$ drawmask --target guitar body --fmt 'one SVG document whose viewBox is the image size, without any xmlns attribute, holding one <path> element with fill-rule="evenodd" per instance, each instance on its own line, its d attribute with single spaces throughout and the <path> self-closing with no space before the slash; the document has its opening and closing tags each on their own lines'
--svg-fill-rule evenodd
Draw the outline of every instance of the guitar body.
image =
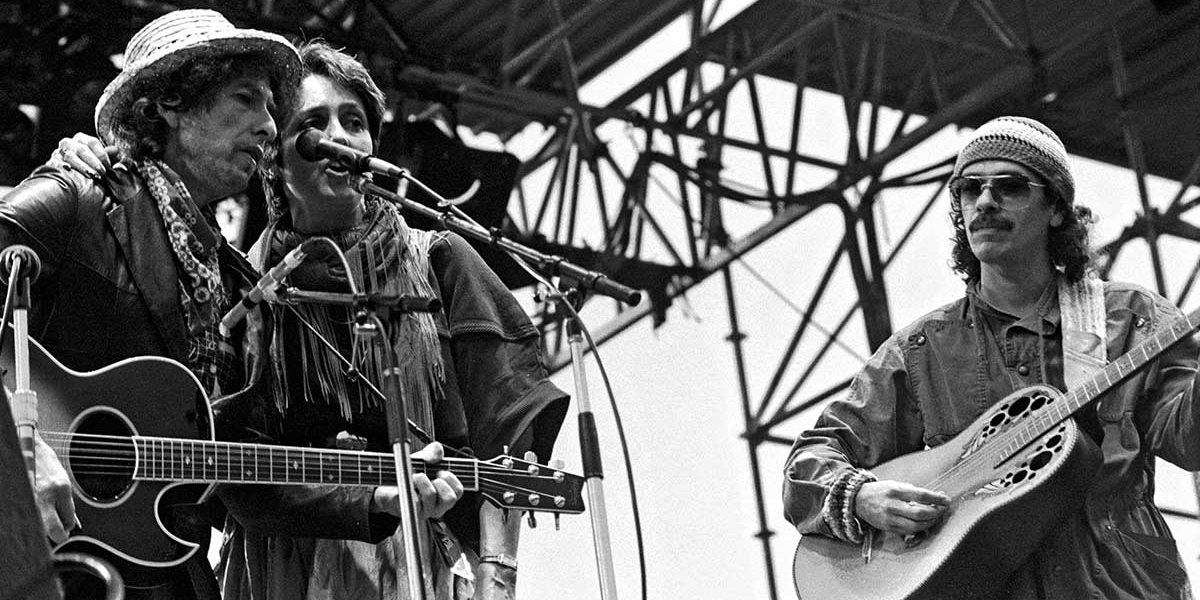
<svg viewBox="0 0 1200 600">
<path fill-rule="evenodd" d="M 1101 459 L 1098 448 L 1080 432 L 1072 418 L 1063 419 L 1038 437 L 1016 447 L 1001 435 L 1040 415 L 1042 419 L 1062 401 L 1062 394 L 1051 387 L 1038 385 L 1016 391 L 993 406 L 956 437 L 937 447 L 900 457 L 871 469 L 879 480 L 897 480 L 946 493 L 952 499 L 948 513 L 938 525 L 908 540 L 897 534 L 875 532 L 868 561 L 862 546 L 818 535 L 803 535 L 792 564 L 798 596 L 804 600 L 835 598 L 892 600 L 990 598 L 1038 546 L 1043 535 L 1078 506 Z"/>
<path fill-rule="evenodd" d="M 129 456 L 135 452 L 133 435 L 212 440 L 211 417 L 203 392 L 193 374 L 177 362 L 165 358 L 143 357 L 122 361 L 93 372 L 82 373 L 69 370 L 34 341 L 30 340 L 30 387 L 38 395 L 39 429 L 57 451 L 72 481 L 77 514 L 82 526 L 54 551 L 80 552 L 101 556 L 118 566 L 128 587 L 149 587 L 162 582 L 162 567 L 180 564 L 197 551 L 199 544 L 167 532 L 173 527 L 172 506 L 195 503 L 205 491 L 207 484 L 179 484 L 169 481 L 133 480 L 135 461 L 106 459 L 96 451 L 96 443 L 77 445 L 72 440 L 59 448 L 48 432 L 113 436 L 105 451 Z M 3 382 L 11 389 L 15 387 L 12 333 L 6 335 L 0 365 L 7 371 Z"/>
</svg>

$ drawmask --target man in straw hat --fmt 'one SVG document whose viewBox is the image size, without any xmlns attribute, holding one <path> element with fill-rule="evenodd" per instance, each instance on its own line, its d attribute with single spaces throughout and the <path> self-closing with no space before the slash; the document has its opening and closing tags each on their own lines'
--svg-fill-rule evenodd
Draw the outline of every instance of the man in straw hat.
<svg viewBox="0 0 1200 600">
<path fill-rule="evenodd" d="M 24 243 L 40 255 L 42 270 L 34 285 L 29 331 L 49 352 L 72 370 L 92 371 L 130 357 L 146 355 L 166 356 L 188 366 L 216 406 L 251 406 L 234 400 L 266 389 L 260 379 L 260 318 L 252 326 L 238 327 L 232 340 L 219 334 L 219 321 L 237 299 L 237 290 L 259 279 L 257 273 L 222 239 L 211 208 L 214 202 L 244 190 L 278 131 L 273 116 L 276 101 L 288 97 L 300 74 L 300 61 L 294 46 L 279 35 L 237 27 L 212 10 L 176 10 L 154 20 L 133 36 L 126 49 L 124 68 L 105 90 L 96 108 L 96 128 L 101 140 L 118 148 L 120 162 L 101 173 L 59 150 L 49 163 L 0 200 L 0 246 Z M 172 532 L 199 541 L 202 549 L 177 567 L 126 574 L 129 587 L 130 598 L 218 598 L 217 587 L 204 553 L 210 529 L 198 510 L 170 509 L 166 515 Z M 70 481 L 53 448 L 53 435 L 37 438 L 35 491 L 49 538 L 58 543 L 77 525 Z M 451 473 L 443 472 L 431 482 L 425 475 L 415 476 L 424 514 L 440 514 L 461 495 L 461 487 Z M 217 413 L 217 425 L 245 419 Z M 163 420 L 186 416 L 162 414 Z"/>
<path fill-rule="evenodd" d="M 797 555 L 797 586 L 821 578 L 829 559 L 813 558 L 819 545 L 855 544 L 851 568 L 884 569 L 894 555 L 913 560 L 929 545 L 964 535 L 962 517 L 981 502 L 1011 502 L 1017 495 L 1034 504 L 978 530 L 1008 533 L 968 539 L 934 572 L 957 575 L 940 580 L 907 564 L 904 579 L 933 582 L 912 597 L 947 598 L 1189 598 L 1187 577 L 1169 530 L 1153 499 L 1155 456 L 1165 458 L 1187 470 L 1200 469 L 1200 408 L 1193 398 L 1198 346 L 1190 336 L 1111 389 L 1094 387 L 1099 401 L 1083 405 L 1068 421 L 1077 425 L 1077 448 L 1066 447 L 1067 436 L 1045 435 L 1002 466 L 969 457 L 1002 455 L 993 440 L 1026 427 L 1039 432 L 1033 418 L 1068 401 L 1039 394 L 1009 394 L 1038 383 L 1075 391 L 1102 367 L 1171 325 L 1181 312 L 1158 294 L 1130 284 L 1100 281 L 1091 270 L 1088 245 L 1091 211 L 1075 203 L 1075 185 L 1066 150 L 1057 135 L 1039 121 L 1020 117 L 999 117 L 980 126 L 959 154 L 949 184 L 955 239 L 952 266 L 966 282 L 965 296 L 924 316 L 886 340 L 852 382 L 847 396 L 828 405 L 814 427 L 799 436 L 786 463 L 784 494 L 786 516 L 804 536 Z M 943 445 L 952 452 L 925 453 L 919 462 L 937 473 L 895 477 L 895 466 L 876 468 L 894 458 Z"/>
</svg>

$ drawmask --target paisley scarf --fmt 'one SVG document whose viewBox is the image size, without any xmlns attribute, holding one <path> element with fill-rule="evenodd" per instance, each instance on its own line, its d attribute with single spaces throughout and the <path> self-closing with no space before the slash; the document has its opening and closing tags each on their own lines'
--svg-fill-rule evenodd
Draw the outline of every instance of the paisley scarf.
<svg viewBox="0 0 1200 600">
<path fill-rule="evenodd" d="M 163 162 L 144 159 L 136 165 L 161 215 L 180 274 L 179 298 L 184 314 L 189 344 L 188 365 L 200 380 L 206 392 L 213 396 L 235 389 L 240 364 L 233 346 L 218 330 L 220 315 L 230 306 L 230 299 L 221 279 L 217 251 L 222 241 L 213 211 L 203 211 L 197 207 L 182 180 Z"/>
</svg>

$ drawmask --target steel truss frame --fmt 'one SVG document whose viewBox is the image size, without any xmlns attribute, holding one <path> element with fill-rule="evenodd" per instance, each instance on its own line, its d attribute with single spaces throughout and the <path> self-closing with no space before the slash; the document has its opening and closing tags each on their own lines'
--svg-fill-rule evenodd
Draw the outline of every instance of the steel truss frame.
<svg viewBox="0 0 1200 600">
<path fill-rule="evenodd" d="M 759 463 L 763 444 L 790 446 L 793 438 L 775 433 L 785 422 L 817 409 L 848 386 L 852 372 L 833 385 L 814 391 L 805 386 L 833 346 L 864 333 L 871 350 L 893 332 L 887 282 L 891 261 L 910 244 L 924 219 L 946 217 L 937 206 L 954 157 L 895 175 L 890 167 L 920 144 L 1005 96 L 1022 93 L 1039 73 L 1071 60 L 1091 40 L 1103 38 L 1111 74 L 1111 94 L 1123 107 L 1119 123 L 1128 165 L 1138 183 L 1139 217 L 1105 247 L 1099 265 L 1106 276 L 1123 249 L 1135 241 L 1147 244 L 1157 290 L 1182 304 L 1200 274 L 1200 262 L 1176 290 L 1168 289 L 1159 242 L 1165 235 L 1200 242 L 1200 229 L 1185 218 L 1200 199 L 1188 193 L 1200 177 L 1199 155 L 1165 210 L 1155 209 L 1147 183 L 1147 167 L 1135 108 L 1127 101 L 1130 74 L 1116 23 L 1144 5 L 1109 3 L 1091 19 L 1065 25 L 1053 48 L 1032 60 L 1018 24 L 1001 14 L 989 0 L 954 1 L 941 17 L 917 22 L 888 3 L 798 0 L 788 18 L 769 23 L 753 7 L 715 31 L 708 28 L 715 3 L 693 8 L 691 47 L 598 111 L 580 104 L 573 81 L 560 119 L 540 152 L 524 165 L 514 222 L 525 239 L 546 238 L 563 247 L 581 247 L 583 231 L 600 232 L 602 241 L 592 252 L 619 264 L 633 263 L 671 277 L 655 297 L 659 303 L 680 297 L 712 275 L 721 275 L 728 308 L 729 342 L 734 357 L 757 508 L 757 526 L 771 598 L 779 598 L 766 498 L 778 492 L 764 489 L 764 468 L 777 472 L 779 465 Z M 824 206 L 838 210 L 845 224 L 821 278 L 813 284 L 806 304 L 800 309 L 789 341 L 765 385 L 755 383 L 747 360 L 735 266 L 747 253 Z M 844 107 L 847 154 L 837 161 L 803 152 L 806 77 L 818 59 L 833 77 Z M 890 40 L 897 36 L 919 39 L 924 49 L 922 74 L 890 128 L 885 127 L 881 95 Z M 1012 65 L 954 93 L 939 66 L 939 53 L 946 49 L 1008 58 Z M 878 209 L 884 190 L 903 190 L 888 201 L 917 203 L 922 207 L 893 245 L 882 244 Z M 764 70 L 780 71 L 780 64 L 791 64 L 794 109 L 790 114 L 766 113 L 763 107 Z M 636 161 L 621 165 L 596 131 L 599 122 L 615 118 L 640 131 Z M 730 148 L 758 155 L 760 189 L 751 193 L 720 175 Z M 604 342 L 663 306 L 647 305 L 615 312 L 594 337 Z M 977 19 L 994 40 L 956 38 L 945 29 L 951 19 Z M 843 263 L 852 272 L 857 298 L 835 298 L 829 292 L 830 279 Z M 760 205 L 758 220 L 751 228 L 734 233 L 724 224 L 727 211 Z M 540 323 L 549 336 L 553 369 L 568 364 L 552 314 Z M 828 330 L 820 331 L 811 317 L 820 306 L 837 305 L 842 317 Z M 752 115 L 749 135 L 729 127 L 732 115 Z M 599 203 L 596 222 L 580 223 L 583 202 Z M 834 49 L 818 54 L 811 45 L 815 39 L 832 39 Z M 920 115 L 914 107 L 933 97 L 937 111 Z M 559 40 L 560 59 L 570 66 L 570 42 Z M 779 144 L 767 131 L 788 131 L 786 144 Z M 789 373 L 795 364 L 809 365 L 797 376 Z M 856 316 L 865 332 L 850 330 Z M 802 176 L 802 165 L 819 176 Z M 669 185 L 654 175 L 666 172 Z M 534 179 L 540 168 L 550 175 Z"/>
<path fill-rule="evenodd" d="M 793 440 L 778 430 L 846 390 L 852 371 L 815 390 L 814 376 L 834 347 L 863 342 L 873 350 L 894 330 L 888 270 L 898 255 L 918 242 L 917 231 L 928 218 L 945 218 L 939 206 L 953 155 L 904 172 L 894 166 L 940 132 L 976 118 L 999 99 L 1024 94 L 1049 70 L 1074 60 L 1096 39 L 1104 40 L 1111 97 L 1121 106 L 1119 124 L 1126 163 L 1137 179 L 1139 216 L 1103 248 L 1102 271 L 1106 275 L 1128 246 L 1146 243 L 1157 290 L 1180 304 L 1191 297 L 1200 263 L 1172 290 L 1168 285 L 1160 243 L 1166 236 L 1200 243 L 1200 228 L 1187 219 L 1200 199 L 1190 191 L 1200 178 L 1200 156 L 1196 157 L 1164 210 L 1154 208 L 1138 105 L 1130 96 L 1129 56 L 1118 25 L 1136 11 L 1153 10 L 1149 2 L 1100 2 L 1090 18 L 1064 23 L 1052 44 L 1035 53 L 1025 25 L 990 0 L 921 0 L 925 18 L 914 18 L 909 3 L 832 0 L 760 0 L 718 28 L 712 24 L 723 0 L 686 0 L 652 3 L 657 11 L 689 5 L 690 45 L 640 82 L 603 106 L 584 104 L 579 95 L 584 69 L 572 49 L 571 35 L 605 7 L 607 0 L 597 0 L 578 12 L 565 12 L 561 1 L 550 2 L 558 27 L 524 46 L 507 32 L 501 41 L 505 59 L 497 77 L 489 81 L 472 74 L 409 69 L 396 74 L 396 81 L 415 80 L 444 89 L 474 109 L 546 123 L 549 131 L 539 151 L 522 166 L 507 230 L 516 240 L 605 269 L 621 281 L 648 289 L 652 300 L 634 308 L 614 308 L 592 335 L 601 344 L 646 317 L 665 318 L 666 307 L 712 276 L 721 275 L 728 311 L 730 348 L 733 354 L 757 509 L 757 527 L 771 599 L 780 598 L 767 498 L 779 495 L 764 488 L 764 468 L 777 473 L 778 465 L 759 462 L 765 446 L 788 447 Z M 739 302 L 739 270 L 748 254 L 819 211 L 835 211 L 843 225 L 840 237 L 830 241 L 823 274 L 806 287 L 788 341 L 764 384 L 746 361 L 745 306 Z M 400 57 L 414 48 L 384 0 L 345 0 L 327 3 L 310 2 L 304 24 L 338 43 L 384 56 Z M 813 114 L 805 92 L 819 86 L 842 99 L 843 156 L 831 157 L 804 147 Z M 899 39 L 918 49 L 918 68 L 903 103 L 885 102 L 890 53 Z M 226 7 L 243 22 L 290 27 L 298 15 L 278 15 L 271 0 L 243 0 Z M 945 70 L 947 52 L 1008 64 L 964 86 Z M 570 362 L 558 316 L 548 307 L 537 321 L 547 340 L 548 364 L 557 371 Z M 880 209 L 893 201 L 915 207 L 903 231 L 888 244 Z M 387 42 L 367 49 L 355 30 L 368 10 L 387 23 Z M 559 69 L 562 95 L 528 87 L 551 63 Z M 830 284 L 839 269 L 849 269 L 857 297 L 837 297 Z M 768 99 L 781 81 L 790 86 L 791 111 L 770 111 Z M 724 174 L 734 161 L 759 166 L 749 186 Z M 963 36 L 947 29 L 950 22 L 968 22 L 985 35 Z M 813 318 L 819 309 L 839 315 L 831 327 L 821 327 Z M 507 21 L 518 19 L 524 2 L 514 0 Z M 625 128 L 622 137 L 605 136 L 611 122 Z M 632 159 L 615 146 L 632 144 Z"/>
</svg>

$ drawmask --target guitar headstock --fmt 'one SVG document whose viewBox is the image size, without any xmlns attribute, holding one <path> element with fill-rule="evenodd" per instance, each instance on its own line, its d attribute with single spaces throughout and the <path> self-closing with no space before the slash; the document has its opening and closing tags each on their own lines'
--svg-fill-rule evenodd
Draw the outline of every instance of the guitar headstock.
<svg viewBox="0 0 1200 600">
<path fill-rule="evenodd" d="M 479 461 L 479 492 L 501 508 L 556 513 L 578 514 L 584 512 L 583 492 L 584 478 L 561 470 L 561 463 L 551 466 L 544 465 L 506 455 L 501 455 L 487 461 Z"/>
</svg>

